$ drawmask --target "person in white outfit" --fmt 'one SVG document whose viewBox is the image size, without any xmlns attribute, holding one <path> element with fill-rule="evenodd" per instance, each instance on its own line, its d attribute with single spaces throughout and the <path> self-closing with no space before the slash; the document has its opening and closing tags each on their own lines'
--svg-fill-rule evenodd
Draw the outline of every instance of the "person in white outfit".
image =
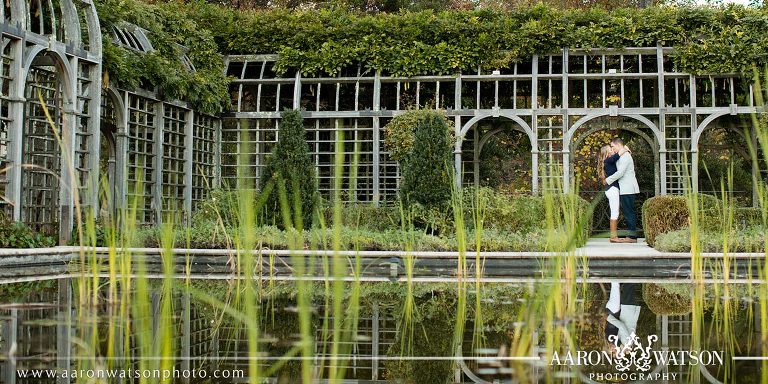
<svg viewBox="0 0 768 384">
<path fill-rule="evenodd" d="M 628 346 L 630 341 L 630 335 L 636 332 L 637 323 L 640 313 L 640 307 L 637 303 L 636 298 L 636 285 L 632 283 L 619 284 L 618 282 L 612 282 L 609 295 L 609 299 L 605 306 L 607 313 L 607 319 L 605 333 L 606 340 L 613 345 L 611 335 L 618 336 L 618 344 Z"/>
<path fill-rule="evenodd" d="M 610 145 L 614 152 L 621 154 L 616 164 L 617 169 L 615 173 L 605 178 L 604 185 L 610 185 L 617 181 L 619 185 L 620 201 L 620 208 L 627 222 L 629 234 L 627 238 L 621 240 L 621 242 L 637 243 L 637 216 L 635 210 L 635 202 L 636 194 L 639 193 L 639 186 L 636 178 L 634 164 L 631 154 L 626 148 L 622 139 L 617 137 L 612 139 Z"/>
</svg>

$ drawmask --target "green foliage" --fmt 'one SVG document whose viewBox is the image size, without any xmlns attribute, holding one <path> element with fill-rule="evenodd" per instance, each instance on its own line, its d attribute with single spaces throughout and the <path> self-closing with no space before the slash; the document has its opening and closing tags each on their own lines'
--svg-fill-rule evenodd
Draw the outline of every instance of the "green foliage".
<svg viewBox="0 0 768 384">
<path fill-rule="evenodd" d="M 160 97 L 187 101 L 196 109 L 204 113 L 215 114 L 227 108 L 230 104 L 228 89 L 229 80 L 224 76 L 223 61 L 213 37 L 205 25 L 197 23 L 188 16 L 188 4 L 173 2 L 164 2 L 149 4 L 133 0 L 100 0 L 95 2 L 102 29 L 103 43 L 103 59 L 105 79 L 110 79 L 120 87 L 128 89 L 143 88 L 158 92 Z M 149 31 L 148 36 L 155 50 L 142 54 L 122 47 L 113 42 L 111 29 L 121 22 L 130 22 Z M 188 48 L 187 56 L 195 68 L 194 72 L 188 70 L 180 59 L 184 53 L 177 44 Z"/>
<path fill-rule="evenodd" d="M 689 212 L 686 198 L 682 196 L 674 196 L 664 195 L 650 198 L 643 204 L 642 211 L 643 229 L 647 243 L 651 246 L 654 246 L 656 238 L 659 234 L 681 229 L 689 225 Z"/>
<path fill-rule="evenodd" d="M 729 252 L 764 252 L 765 248 L 765 227 L 761 226 L 754 226 L 728 232 L 729 246 Z M 654 247 L 658 250 L 664 252 L 691 252 L 691 245 L 690 228 L 684 228 L 678 230 L 660 234 L 657 237 Z M 711 253 L 723 251 L 723 234 L 719 231 L 710 229 L 700 230 L 699 237 L 700 243 L 699 248 L 701 252 L 706 252 Z"/>
<path fill-rule="evenodd" d="M 436 111 L 417 112 L 424 115 L 416 123 L 413 135 L 414 140 L 411 151 L 399 161 L 402 174 L 400 189 L 401 199 L 408 204 L 417 203 L 424 205 L 428 209 L 446 209 L 450 202 L 452 190 L 451 161 L 453 146 L 449 127 L 443 114 Z"/>
<path fill-rule="evenodd" d="M 488 230 L 495 230 L 501 233 L 520 234 L 542 234 L 545 229 L 544 222 L 546 215 L 546 200 L 540 196 L 524 195 L 512 195 L 499 192 L 489 188 L 482 188 L 476 189 L 466 188 L 463 194 L 464 217 L 473 217 L 472 212 L 473 208 L 472 199 L 477 198 L 480 206 L 484 207 L 483 229 Z M 559 207 L 564 207 L 572 204 L 575 216 L 584 220 L 579 243 L 583 243 L 589 235 L 592 217 L 589 211 L 590 204 L 581 197 L 573 195 L 554 195 L 555 204 Z M 565 222 L 567 212 L 560 210 L 560 222 Z"/>
<path fill-rule="evenodd" d="M 663 245 L 656 243 L 658 238 L 663 234 L 687 228 L 691 225 L 689 209 L 686 196 L 672 196 L 666 195 L 650 198 L 644 203 L 642 208 L 643 228 L 648 244 L 657 248 L 662 247 L 667 250 L 678 249 L 683 245 L 679 243 L 681 234 L 672 235 L 665 238 Z M 723 237 L 718 235 L 725 227 L 725 221 L 726 217 L 723 212 L 722 202 L 714 196 L 703 194 L 699 194 L 697 199 L 699 208 L 699 229 L 712 235 L 702 236 L 702 238 L 719 240 Z M 762 212 L 760 208 L 733 208 L 733 216 L 732 229 L 746 229 L 763 225 Z M 686 247 L 690 250 L 690 241 Z"/>
<path fill-rule="evenodd" d="M 421 121 L 429 118 L 434 115 L 435 111 L 427 109 L 414 109 L 406 112 L 393 118 L 384 128 L 384 143 L 389 153 L 390 157 L 399 163 L 406 161 L 408 157 L 412 153 L 415 141 L 415 131 L 417 126 Z M 452 124 L 444 114 L 438 112 L 443 118 L 447 127 L 448 135 L 453 135 Z"/>
<path fill-rule="evenodd" d="M 278 141 L 272 154 L 268 157 L 263 179 L 267 182 L 273 181 L 277 187 L 269 196 L 265 205 L 265 212 L 268 222 L 283 226 L 286 219 L 298 227 L 294 219 L 295 212 L 288 218 L 282 217 L 281 199 L 285 198 L 289 207 L 295 207 L 294 202 L 298 200 L 300 204 L 302 224 L 302 228 L 309 228 L 312 222 L 319 196 L 317 182 L 315 175 L 315 167 L 310 156 L 301 114 L 298 110 L 285 110 L 283 114 L 278 133 Z M 283 190 L 286 196 L 281 196 Z"/>
<path fill-rule="evenodd" d="M 307 74 L 325 73 L 335 76 L 343 66 L 361 62 L 366 70 L 380 70 L 396 76 L 454 73 L 458 70 L 472 70 L 478 67 L 495 68 L 538 54 L 557 52 L 561 47 L 586 48 L 616 48 L 654 46 L 658 43 L 676 48 L 673 59 L 678 68 L 695 73 L 751 73 L 752 66 L 765 64 L 767 60 L 768 38 L 764 32 L 768 22 L 764 9 L 732 5 L 720 7 L 652 7 L 640 9 L 611 9 L 561 10 L 542 5 L 518 8 L 508 12 L 488 10 L 436 12 L 431 11 L 368 15 L 337 10 L 245 12 L 199 3 L 189 5 L 188 14 L 200 25 L 209 26 L 222 52 L 235 54 L 280 53 L 276 68 L 279 73 L 295 68 Z"/>
<path fill-rule="evenodd" d="M 341 224 L 347 227 L 365 229 L 373 231 L 383 231 L 401 228 L 401 213 L 399 207 L 386 206 L 378 207 L 371 204 L 364 204 L 355 204 L 345 205 L 341 211 Z M 325 223 L 332 223 L 333 217 L 333 208 L 329 207 L 324 210 Z"/>
<path fill-rule="evenodd" d="M 339 240 L 341 250 L 358 250 L 381 251 L 406 249 L 406 241 L 412 251 L 454 251 L 458 246 L 455 237 L 449 235 L 437 236 L 426 233 L 422 230 L 403 231 L 394 229 L 382 230 L 342 227 Z M 237 231 L 231 227 L 224 229 L 216 222 L 197 222 L 188 228 L 178 228 L 174 233 L 174 246 L 180 248 L 209 249 L 232 249 L 234 235 Z M 489 229 L 483 231 L 480 247 L 481 251 L 545 251 L 547 235 L 545 230 L 540 229 L 529 232 L 512 232 Z M 289 233 L 274 226 L 262 226 L 255 229 L 256 242 L 263 247 L 271 249 L 289 249 L 290 243 Z M 325 230 L 319 229 L 306 230 L 302 232 L 303 246 L 308 247 L 312 245 L 322 249 L 333 249 L 333 231 L 329 228 Z M 157 228 L 147 228 L 137 231 L 135 237 L 137 247 L 161 248 L 161 230 Z M 473 242 L 468 248 L 474 249 Z M 468 236 L 475 236 L 471 232 Z"/>
<path fill-rule="evenodd" d="M 238 218 L 239 210 L 238 191 L 227 189 L 215 189 L 209 192 L 209 197 L 201 201 L 194 211 L 192 219 L 193 222 L 221 222 L 224 226 L 231 227 L 236 227 L 240 224 Z"/>
<path fill-rule="evenodd" d="M 35 232 L 24 223 L 11 221 L 4 215 L 0 214 L 0 248 L 32 248 L 49 247 L 57 245 L 53 237 L 45 236 L 40 233 Z"/>
<path fill-rule="evenodd" d="M 31 295 L 57 289 L 58 280 L 53 279 L 51 280 L 33 281 L 4 284 L 0 284 L 0 297 L 3 303 L 7 303 L 20 302 L 25 303 L 38 301 L 36 299 L 30 298 Z"/>
<path fill-rule="evenodd" d="M 671 292 L 664 286 L 651 283 L 643 284 L 642 292 L 644 301 L 650 310 L 657 315 L 684 315 L 690 313 L 692 308 L 690 295 Z"/>
</svg>

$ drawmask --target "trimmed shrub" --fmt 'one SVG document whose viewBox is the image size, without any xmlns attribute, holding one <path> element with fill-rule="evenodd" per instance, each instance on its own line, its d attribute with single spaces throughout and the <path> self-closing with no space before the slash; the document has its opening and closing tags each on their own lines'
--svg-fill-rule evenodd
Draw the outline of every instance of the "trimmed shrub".
<svg viewBox="0 0 768 384">
<path fill-rule="evenodd" d="M 418 203 L 428 208 L 446 208 L 450 204 L 452 191 L 451 162 L 451 156 L 453 148 L 448 126 L 444 117 L 439 111 L 428 111 L 418 122 L 414 130 L 414 143 L 411 152 L 400 161 L 402 173 L 400 188 L 400 195 L 405 204 Z"/>
<path fill-rule="evenodd" d="M 745 229 L 751 227 L 758 226 L 763 224 L 762 211 L 760 208 L 742 207 L 733 209 L 733 214 L 732 229 Z M 703 213 L 700 218 L 701 227 L 705 229 L 715 230 L 715 231 L 725 227 L 725 216 L 720 208 L 707 210 Z"/>
<path fill-rule="evenodd" d="M 664 195 L 653 197 L 645 201 L 642 207 L 642 211 L 643 229 L 647 243 L 651 246 L 655 245 L 656 238 L 660 234 L 680 229 L 689 226 L 689 211 L 686 198 L 682 196 L 677 196 Z"/>
<path fill-rule="evenodd" d="M 303 228 L 307 228 L 311 225 L 313 216 L 319 195 L 314 165 L 311 158 L 300 111 L 296 110 L 285 110 L 278 131 L 279 139 L 272 154 L 268 157 L 263 179 L 268 182 L 273 182 L 276 187 L 269 196 L 265 205 L 265 214 L 268 222 L 282 227 L 284 223 L 280 200 L 280 191 L 284 189 L 288 205 L 292 210 L 296 199 L 300 201 L 302 222 Z M 295 213 L 288 219 L 293 222 Z M 292 223 L 295 227 L 299 223 Z"/>
<path fill-rule="evenodd" d="M 643 227 L 647 243 L 656 248 L 657 238 L 662 234 L 690 227 L 690 213 L 685 196 L 675 196 L 665 195 L 651 198 L 646 201 L 642 208 Z M 699 221 L 699 229 L 705 232 L 714 232 L 714 238 L 720 239 L 719 233 L 724 228 L 724 216 L 722 212 L 722 202 L 714 196 L 705 194 L 698 194 L 698 204 L 700 208 Z M 763 225 L 762 212 L 759 208 L 734 208 L 733 229 L 745 229 Z M 680 249 L 682 245 L 679 235 L 674 235 L 666 238 L 664 248 L 668 250 L 673 249 Z M 706 238 L 711 236 L 701 236 Z"/>
<path fill-rule="evenodd" d="M 658 315 L 683 315 L 691 312 L 691 304 L 690 295 L 686 295 L 682 293 L 672 292 L 664 286 L 651 283 L 643 284 L 643 300 L 651 311 Z"/>
<path fill-rule="evenodd" d="M 434 110 L 424 109 L 417 110 L 410 110 L 393 118 L 384 128 L 384 144 L 388 151 L 391 158 L 399 163 L 407 161 L 407 157 L 411 155 L 416 140 L 415 135 L 415 131 L 419 122 L 437 113 L 442 118 L 445 123 L 446 128 L 446 134 L 453 140 L 451 126 L 452 122 L 443 114 Z"/>
<path fill-rule="evenodd" d="M 765 248 L 765 230 L 763 226 L 755 226 L 731 231 L 728 235 L 730 252 L 763 252 Z M 661 234 L 657 238 L 655 248 L 660 251 L 665 252 L 690 252 L 691 248 L 691 243 L 690 228 L 685 228 Z M 699 233 L 700 247 L 700 251 L 710 253 L 719 252 L 723 252 L 723 243 L 722 245 L 723 233 L 710 230 L 704 230 Z"/>
</svg>

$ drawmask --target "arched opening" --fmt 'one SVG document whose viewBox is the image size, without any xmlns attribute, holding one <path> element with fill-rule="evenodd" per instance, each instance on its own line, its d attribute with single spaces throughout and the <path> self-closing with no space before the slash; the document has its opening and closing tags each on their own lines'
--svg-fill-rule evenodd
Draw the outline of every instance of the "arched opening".
<svg viewBox="0 0 768 384">
<path fill-rule="evenodd" d="M 716 118 L 701 128 L 700 134 L 697 138 L 696 164 L 698 173 L 698 192 L 721 197 L 723 186 L 734 203 L 740 206 L 751 206 L 753 202 L 753 176 L 758 176 L 759 170 L 753 170 L 754 166 L 748 144 L 751 139 L 748 135 L 746 128 L 751 128 L 752 123 L 749 117 L 734 115 L 727 115 Z"/>
<path fill-rule="evenodd" d="M 58 232 L 60 217 L 59 203 L 60 199 L 61 152 L 61 145 L 63 122 L 63 103 L 62 82 L 56 67 L 56 59 L 49 54 L 41 54 L 36 57 L 31 64 L 25 84 L 24 124 L 22 145 L 21 204 L 21 221 L 44 233 L 53 234 Z M 46 108 L 50 119 L 45 115 Z"/>
<path fill-rule="evenodd" d="M 620 137 L 631 148 L 637 180 L 641 190 L 636 199 L 636 210 L 638 217 L 638 225 L 642 224 L 641 207 L 645 200 L 659 193 L 659 147 L 654 134 L 646 125 L 636 120 L 624 117 L 610 117 L 606 116 L 594 119 L 582 125 L 574 134 L 570 149 L 572 155 L 571 170 L 580 195 L 589 201 L 599 200 L 593 212 L 592 229 L 593 233 L 600 233 L 608 230 L 610 212 L 607 199 L 604 198 L 604 187 L 599 177 L 599 155 L 601 147 L 608 144 L 613 137 Z M 619 228 L 626 228 L 626 224 L 621 214 Z"/>
<path fill-rule="evenodd" d="M 513 193 L 529 193 L 533 190 L 532 185 L 532 170 L 531 141 L 526 131 L 516 122 L 503 117 L 495 118 L 489 117 L 479 121 L 470 129 L 465 134 L 462 146 L 463 186 L 488 187 L 498 190 Z"/>
<path fill-rule="evenodd" d="M 118 130 L 118 113 L 112 96 L 108 91 L 102 98 L 100 128 L 99 177 L 99 199 L 98 212 L 100 217 L 110 217 L 116 212 L 117 190 L 118 183 L 116 176 L 117 167 L 116 150 L 117 146 L 116 142 L 116 138 Z"/>
<path fill-rule="evenodd" d="M 31 32 L 43 35 L 54 35 L 58 41 L 64 41 L 65 37 L 65 21 L 63 16 L 61 7 L 59 2 L 52 2 L 41 0 L 30 0 L 28 3 L 28 28 Z"/>
<path fill-rule="evenodd" d="M 11 48 L 13 43 L 3 35 L 2 44 L 2 50 L 0 56 L 0 213 L 4 213 L 9 217 L 13 217 L 13 198 L 9 195 L 11 191 L 7 190 L 9 171 L 9 167 L 13 165 L 9 153 L 11 142 L 12 121 L 11 106 L 12 102 L 11 93 L 12 86 L 17 80 L 11 76 L 11 66 L 18 64 L 13 59 Z"/>
</svg>

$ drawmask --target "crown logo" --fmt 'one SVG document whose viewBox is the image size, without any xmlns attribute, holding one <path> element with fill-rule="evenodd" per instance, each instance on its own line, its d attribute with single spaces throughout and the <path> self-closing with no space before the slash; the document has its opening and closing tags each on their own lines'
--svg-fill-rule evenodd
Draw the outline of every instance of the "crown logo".
<svg viewBox="0 0 768 384">
<path fill-rule="evenodd" d="M 651 335 L 647 336 L 647 346 L 644 347 L 639 337 L 633 331 L 621 345 L 618 345 L 621 341 L 618 335 L 610 335 L 608 339 L 613 343 L 616 348 L 614 350 L 614 358 L 615 368 L 622 373 L 629 370 L 633 367 L 639 371 L 644 372 L 650 370 L 652 358 L 652 343 L 658 340 L 658 335 Z"/>
</svg>

